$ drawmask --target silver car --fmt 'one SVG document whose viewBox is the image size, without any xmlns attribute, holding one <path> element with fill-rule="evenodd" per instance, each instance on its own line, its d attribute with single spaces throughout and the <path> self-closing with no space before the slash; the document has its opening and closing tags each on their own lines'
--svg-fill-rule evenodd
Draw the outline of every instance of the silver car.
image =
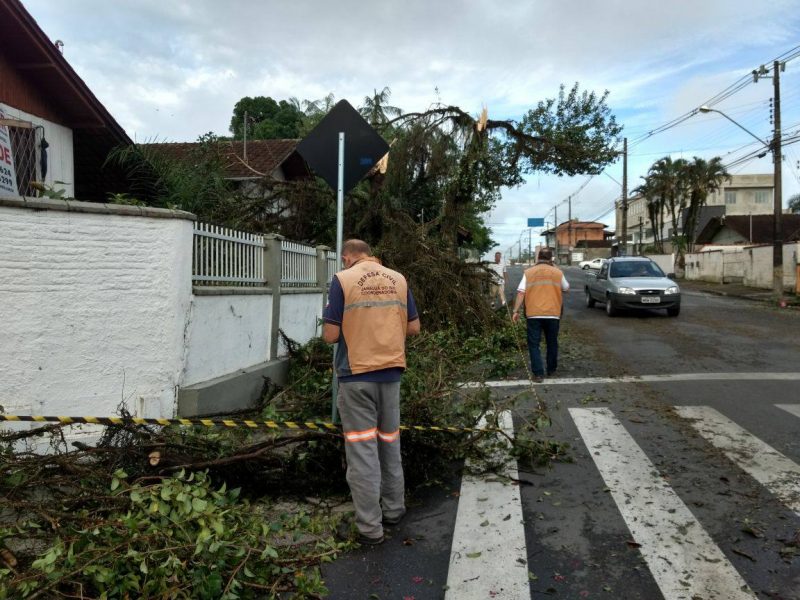
<svg viewBox="0 0 800 600">
<path fill-rule="evenodd" d="M 586 278 L 585 289 L 586 307 L 593 308 L 596 302 L 604 302 L 607 315 L 614 316 L 621 309 L 641 310 L 646 309 L 665 309 L 668 315 L 674 317 L 680 314 L 681 297 L 680 290 L 674 279 L 674 274 L 666 275 L 656 263 L 645 257 L 616 257 L 610 259 L 603 265 L 598 273 L 587 273 Z"/>
</svg>

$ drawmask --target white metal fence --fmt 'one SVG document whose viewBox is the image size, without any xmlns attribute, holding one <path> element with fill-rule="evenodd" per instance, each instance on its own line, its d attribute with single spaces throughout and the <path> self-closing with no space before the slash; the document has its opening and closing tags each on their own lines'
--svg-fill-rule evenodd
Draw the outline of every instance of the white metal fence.
<svg viewBox="0 0 800 600">
<path fill-rule="evenodd" d="M 331 250 L 327 250 L 325 253 L 325 256 L 327 268 L 327 272 L 326 281 L 329 285 L 333 277 L 341 268 L 337 261 L 337 256 L 335 251 Z"/>
<path fill-rule="evenodd" d="M 271 268 L 278 269 L 277 261 L 280 261 L 279 270 L 281 287 L 317 287 L 320 283 L 317 276 L 318 249 L 308 245 L 278 238 L 273 240 L 281 249 L 272 256 L 272 242 L 266 237 L 196 221 L 194 225 L 192 278 L 195 285 L 258 286 L 269 285 L 267 273 L 278 273 Z M 325 255 L 329 281 L 336 269 L 335 253 L 327 251 Z M 267 268 L 264 260 L 275 261 Z"/>
<path fill-rule="evenodd" d="M 317 278 L 317 252 L 315 248 L 301 243 L 281 240 L 281 285 L 287 287 L 314 287 L 318 285 Z"/>
<path fill-rule="evenodd" d="M 204 223 L 197 222 L 194 226 L 193 247 L 193 282 L 202 285 L 216 285 L 225 284 L 229 285 L 250 286 L 264 285 L 266 283 L 264 269 L 264 252 L 265 242 L 263 236 L 234 230 Z"/>
</svg>

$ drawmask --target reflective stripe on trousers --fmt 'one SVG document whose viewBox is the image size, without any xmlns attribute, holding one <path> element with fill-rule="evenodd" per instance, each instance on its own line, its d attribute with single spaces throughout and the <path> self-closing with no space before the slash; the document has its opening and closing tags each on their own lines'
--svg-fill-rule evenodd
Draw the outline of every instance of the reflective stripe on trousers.
<svg viewBox="0 0 800 600">
<path fill-rule="evenodd" d="M 337 403 L 344 431 L 347 466 L 347 480 L 350 488 L 355 510 L 357 527 L 362 534 L 371 537 L 380 537 L 383 532 L 381 521 L 383 517 L 390 519 L 398 518 L 405 512 L 404 493 L 404 478 L 401 460 L 399 426 L 399 406 L 400 382 L 383 383 L 367 382 L 340 382 Z"/>
</svg>

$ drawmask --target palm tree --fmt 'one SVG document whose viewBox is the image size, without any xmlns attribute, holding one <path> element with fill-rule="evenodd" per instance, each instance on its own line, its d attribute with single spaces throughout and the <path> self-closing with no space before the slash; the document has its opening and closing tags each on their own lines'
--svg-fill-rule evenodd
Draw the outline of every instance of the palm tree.
<svg viewBox="0 0 800 600">
<path fill-rule="evenodd" d="M 375 89 L 373 95 L 364 97 L 363 105 L 359 108 L 359 113 L 375 128 L 383 126 L 393 117 L 399 116 L 402 112 L 400 108 L 388 104 L 391 97 L 391 91 L 389 87 L 385 87 L 379 92 Z"/>
<path fill-rule="evenodd" d="M 685 175 L 688 191 L 688 204 L 686 208 L 682 233 L 684 238 L 689 245 L 693 246 L 700 210 L 706 203 L 708 195 L 719 190 L 725 180 L 729 180 L 730 176 L 722 163 L 721 157 L 714 157 L 708 161 L 694 156 L 692 162 L 688 163 L 685 170 Z"/>
</svg>

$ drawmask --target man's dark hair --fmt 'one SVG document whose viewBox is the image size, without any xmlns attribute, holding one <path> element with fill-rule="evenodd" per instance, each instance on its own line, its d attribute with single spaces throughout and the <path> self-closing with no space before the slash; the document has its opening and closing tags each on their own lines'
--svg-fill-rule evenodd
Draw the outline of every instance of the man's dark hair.
<svg viewBox="0 0 800 600">
<path fill-rule="evenodd" d="M 553 251 L 550 247 L 540 248 L 538 256 L 538 261 L 552 261 L 553 257 Z"/>
</svg>

